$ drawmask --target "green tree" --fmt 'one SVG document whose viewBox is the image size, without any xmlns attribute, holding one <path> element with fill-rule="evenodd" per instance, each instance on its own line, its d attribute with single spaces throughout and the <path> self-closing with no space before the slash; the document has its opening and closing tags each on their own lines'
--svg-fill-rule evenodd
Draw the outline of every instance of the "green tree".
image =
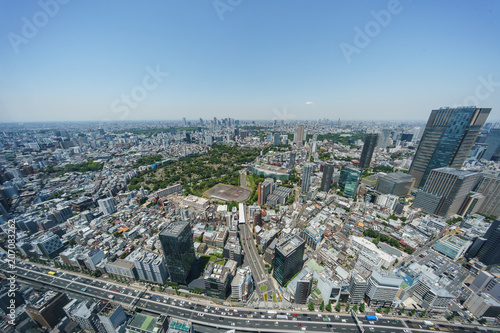
<svg viewBox="0 0 500 333">
<path fill-rule="evenodd" d="M 358 311 L 358 306 L 359 305 L 355 304 L 352 309 L 355 313 L 356 312 Z"/>
<path fill-rule="evenodd" d="M 325 306 L 324 301 L 322 301 L 319 308 L 322 312 L 323 311 Z"/>
<path fill-rule="evenodd" d="M 383 312 L 382 311 L 382 307 L 379 307 L 375 310 L 379 313 Z"/>
<path fill-rule="evenodd" d="M 384 309 L 384 312 L 387 314 L 389 314 L 390 310 L 390 308 L 388 307 Z"/>
<path fill-rule="evenodd" d="M 350 304 L 348 303 L 347 302 L 345 309 L 346 312 L 348 312 L 350 308 Z"/>
<path fill-rule="evenodd" d="M 337 312 L 340 312 L 341 311 L 341 307 L 340 303 L 337 303 L 336 307 L 335 308 Z"/>
<path fill-rule="evenodd" d="M 404 307 L 400 309 L 399 312 L 402 316 L 405 312 L 405 307 Z"/>
<path fill-rule="evenodd" d="M 362 303 L 360 305 L 360 312 L 364 312 L 365 310 L 365 305 L 366 304 Z"/>
<path fill-rule="evenodd" d="M 309 302 L 308 307 L 309 310 L 312 311 L 314 310 L 314 303 L 313 302 Z"/>
<path fill-rule="evenodd" d="M 332 310 L 331 302 L 328 302 L 328 303 L 325 308 L 327 312 L 328 311 L 331 312 Z"/>
</svg>

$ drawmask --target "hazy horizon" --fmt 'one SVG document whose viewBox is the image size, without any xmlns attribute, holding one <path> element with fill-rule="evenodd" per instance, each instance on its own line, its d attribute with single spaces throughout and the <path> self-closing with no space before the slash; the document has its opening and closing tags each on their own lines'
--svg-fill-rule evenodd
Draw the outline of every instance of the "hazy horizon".
<svg viewBox="0 0 500 333">
<path fill-rule="evenodd" d="M 448 106 L 472 105 L 492 109 L 487 122 L 500 122 L 500 35 L 500 2 L 488 1 L 480 2 L 462 1 L 422 2 L 403 0 L 349 2 L 323 1 L 292 3 L 282 0 L 269 3 L 264 1 L 220 0 L 201 2 L 182 1 L 137 3 L 129 1 L 85 2 L 62 0 L 42 0 L 38 2 L 4 2 L 0 4 L 0 52 L 3 56 L 0 65 L 0 123 L 70 121 L 178 121 L 228 117 L 241 120 L 316 120 L 326 118 L 332 120 L 426 122 L 432 110 Z"/>
</svg>

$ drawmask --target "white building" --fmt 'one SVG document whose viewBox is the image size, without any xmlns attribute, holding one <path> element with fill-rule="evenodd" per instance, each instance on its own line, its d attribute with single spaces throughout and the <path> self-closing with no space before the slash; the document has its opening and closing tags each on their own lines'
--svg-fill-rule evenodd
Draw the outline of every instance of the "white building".
<svg viewBox="0 0 500 333">
<path fill-rule="evenodd" d="M 99 208 L 104 215 L 108 215 L 112 214 L 117 211 L 116 210 L 115 204 L 113 198 L 105 198 L 107 199 L 102 199 L 98 200 L 98 202 Z"/>
</svg>

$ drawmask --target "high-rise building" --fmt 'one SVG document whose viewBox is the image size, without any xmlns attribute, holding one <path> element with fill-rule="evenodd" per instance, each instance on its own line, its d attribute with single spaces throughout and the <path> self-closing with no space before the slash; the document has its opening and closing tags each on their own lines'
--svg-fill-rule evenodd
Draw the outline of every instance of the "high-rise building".
<svg viewBox="0 0 500 333">
<path fill-rule="evenodd" d="M 258 196 L 257 201 L 259 205 L 263 205 L 266 204 L 268 196 L 273 193 L 275 186 L 274 181 L 272 178 L 268 178 L 263 182 L 258 185 Z"/>
<path fill-rule="evenodd" d="M 379 176 L 377 181 L 376 190 L 377 191 L 383 194 L 391 194 L 396 195 L 400 197 L 405 197 L 409 195 L 414 183 L 415 179 L 411 176 L 407 174 L 403 173 L 391 173 Z"/>
<path fill-rule="evenodd" d="M 170 280 L 177 283 L 186 284 L 188 275 L 192 265 L 195 259 L 194 246 L 189 222 L 171 222 L 167 227 L 162 230 L 159 236 L 168 272 L 170 276 Z"/>
<path fill-rule="evenodd" d="M 290 165 L 292 168 L 295 164 L 296 160 L 296 153 L 294 152 L 290 152 Z"/>
<path fill-rule="evenodd" d="M 273 145 L 279 145 L 281 140 L 280 140 L 281 138 L 279 133 L 274 133 L 273 136 Z"/>
<path fill-rule="evenodd" d="M 314 165 L 315 164 L 309 163 L 304 166 L 303 171 L 301 188 L 301 192 L 304 193 L 308 192 L 311 184 L 311 180 L 312 172 Z"/>
<path fill-rule="evenodd" d="M 486 138 L 485 143 L 487 147 L 482 157 L 483 158 L 487 160 L 492 160 L 495 155 L 500 155 L 500 129 L 496 128 L 498 129 L 491 129 Z"/>
<path fill-rule="evenodd" d="M 368 281 L 368 286 L 366 292 L 366 296 L 369 301 L 369 306 L 374 306 L 391 307 L 399 291 L 401 284 L 403 280 L 391 272 L 382 270 L 374 270 Z"/>
<path fill-rule="evenodd" d="M 127 319 L 126 315 L 121 305 L 115 303 L 109 302 L 98 312 L 98 316 L 107 333 L 111 333 L 124 332 L 126 327 L 122 324 L 126 323 Z"/>
<path fill-rule="evenodd" d="M 204 273 L 204 284 L 207 297 L 208 296 L 226 300 L 225 299 L 228 297 L 231 290 L 231 275 L 228 267 L 222 265 L 214 262 L 209 262 L 206 267 Z"/>
<path fill-rule="evenodd" d="M 375 147 L 376 147 L 378 139 L 378 134 L 367 134 L 364 143 L 362 151 L 359 162 L 359 167 L 363 169 L 369 168 Z"/>
<path fill-rule="evenodd" d="M 306 304 L 307 300 L 308 297 L 311 291 L 312 285 L 313 276 L 312 272 L 307 273 L 303 278 L 298 281 L 297 281 L 294 298 L 294 303 L 297 304 Z"/>
<path fill-rule="evenodd" d="M 321 183 L 321 190 L 325 192 L 328 192 L 331 186 L 334 169 L 334 165 L 330 163 L 325 163 L 323 171 L 323 175 Z"/>
<path fill-rule="evenodd" d="M 494 265 L 500 263 L 500 219 L 496 219 L 490 226 L 486 233 L 483 237 L 485 241 L 477 253 L 477 257 L 480 261 L 486 265 Z"/>
<path fill-rule="evenodd" d="M 387 145 L 391 134 L 391 130 L 389 129 L 383 129 L 382 131 L 381 129 L 377 142 L 377 146 L 380 148 L 385 149 Z"/>
<path fill-rule="evenodd" d="M 31 242 L 31 244 L 37 253 L 41 256 L 48 258 L 52 258 L 60 252 L 63 248 L 63 244 L 59 236 L 50 231 L 47 233 L 39 237 L 35 240 Z"/>
<path fill-rule="evenodd" d="M 63 308 L 69 301 L 68 297 L 64 294 L 50 290 L 41 295 L 34 303 L 27 305 L 25 309 L 29 316 L 42 327 L 49 329 L 53 329 L 65 315 Z"/>
<path fill-rule="evenodd" d="M 441 216 L 449 216 L 455 214 L 462 213 L 461 208 L 468 195 L 473 188 L 478 177 L 478 173 L 456 169 L 448 167 L 442 167 L 431 171 L 427 180 L 423 188 L 417 194 L 413 206 L 417 208 L 421 208 L 424 212 Z"/>
<path fill-rule="evenodd" d="M 304 135 L 304 125 L 298 125 L 297 129 L 296 130 L 295 139 L 295 143 L 298 145 L 302 145 L 305 138 Z"/>
<path fill-rule="evenodd" d="M 359 274 L 352 274 L 351 276 L 349 289 L 350 299 L 350 303 L 353 304 L 357 304 L 361 303 L 364 297 L 368 284 L 367 280 L 363 278 L 364 277 Z"/>
<path fill-rule="evenodd" d="M 352 197 L 356 194 L 357 189 L 359 181 L 361 174 L 361 170 L 352 166 L 347 166 L 341 170 L 339 178 L 339 185 L 343 190 L 345 195 Z"/>
<path fill-rule="evenodd" d="M 467 156 L 490 112 L 491 108 L 459 107 L 455 108 L 442 108 L 432 111 L 428 121 L 423 135 L 408 173 L 415 177 L 415 186 L 419 188 L 423 188 L 432 170 L 438 168 L 449 166 L 455 168 L 461 168 Z"/>
<path fill-rule="evenodd" d="M 72 315 L 74 319 L 79 325 L 81 328 L 87 332 L 100 333 L 107 333 L 97 314 L 107 303 L 102 301 L 95 302 L 93 301 L 87 301 L 81 303 L 76 306 L 72 312 Z"/>
<path fill-rule="evenodd" d="M 104 215 L 108 215 L 112 214 L 117 211 L 116 210 L 113 198 L 104 198 L 106 199 L 102 199 L 98 200 L 98 202 L 99 208 Z"/>
<path fill-rule="evenodd" d="M 488 215 L 500 216 L 500 175 L 496 174 L 483 172 L 479 175 L 479 179 L 478 183 L 473 191 L 480 193 L 485 197 L 477 212 Z"/>
<path fill-rule="evenodd" d="M 274 267 L 273 276 L 280 285 L 282 286 L 288 282 L 290 278 L 291 278 L 302 269 L 305 245 L 305 241 L 298 235 L 293 235 L 278 240 L 275 250 Z"/>
</svg>

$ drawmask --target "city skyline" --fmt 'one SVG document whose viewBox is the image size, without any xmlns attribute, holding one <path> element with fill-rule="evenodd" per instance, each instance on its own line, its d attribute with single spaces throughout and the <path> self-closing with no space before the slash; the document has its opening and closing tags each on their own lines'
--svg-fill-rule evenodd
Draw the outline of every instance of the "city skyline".
<svg viewBox="0 0 500 333">
<path fill-rule="evenodd" d="M 500 52 L 500 24 L 494 15 L 500 8 L 499 3 L 445 2 L 438 4 L 404 1 L 384 1 L 355 3 L 319 2 L 312 4 L 290 4 L 284 1 L 269 4 L 262 1 L 248 2 L 210 2 L 195 4 L 181 2 L 155 3 L 149 6 L 134 3 L 106 4 L 94 2 L 87 3 L 45 0 L 31 3 L 9 2 L 1 5 L 0 49 L 4 57 L 1 65 L 0 122 L 166 120 L 194 119 L 208 117 L 230 117 L 242 120 L 288 120 L 327 119 L 425 121 L 432 109 L 449 106 L 470 106 L 492 108 L 489 122 L 500 121 L 500 66 L 496 60 Z M 468 21 L 482 22 L 482 24 L 461 24 Z"/>
</svg>

